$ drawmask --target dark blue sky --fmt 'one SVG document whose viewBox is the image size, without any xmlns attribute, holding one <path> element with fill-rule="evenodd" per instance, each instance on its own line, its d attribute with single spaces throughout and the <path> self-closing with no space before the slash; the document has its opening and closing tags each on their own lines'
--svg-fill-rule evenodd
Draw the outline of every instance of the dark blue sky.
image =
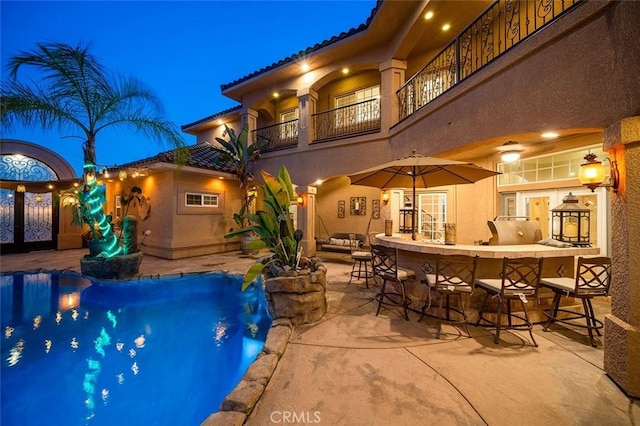
<svg viewBox="0 0 640 426">
<path fill-rule="evenodd" d="M 75 2 L 55 1 L 2 1 L 0 5 L 0 46 L 2 79 L 6 78 L 7 59 L 22 50 L 30 50 L 39 42 L 53 41 L 73 44 L 91 42 L 92 51 L 111 70 L 139 78 L 157 93 L 164 105 L 167 118 L 181 126 L 238 104 L 220 94 L 220 85 L 228 83 L 366 22 L 376 4 L 376 0 L 307 1 L 86 1 Z M 168 148 L 126 131 L 99 135 L 97 140 L 98 162 L 104 165 L 120 164 L 153 155 Z M 80 175 L 82 168 L 81 140 L 77 139 L 60 139 L 61 133 L 17 128 L 10 130 L 2 129 L 0 137 L 25 140 L 45 146 L 65 157 Z M 183 134 L 188 144 L 195 143 L 195 137 Z"/>
</svg>

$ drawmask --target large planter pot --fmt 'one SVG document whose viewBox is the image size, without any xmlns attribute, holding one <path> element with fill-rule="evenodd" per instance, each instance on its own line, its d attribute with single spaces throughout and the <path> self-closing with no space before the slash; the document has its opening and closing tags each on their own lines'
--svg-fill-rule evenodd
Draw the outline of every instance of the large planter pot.
<svg viewBox="0 0 640 426">
<path fill-rule="evenodd" d="M 259 251 L 255 249 L 250 249 L 246 246 L 253 241 L 259 239 L 257 236 L 253 235 L 243 235 L 241 238 L 241 250 L 242 254 L 247 255 L 255 254 Z"/>
<path fill-rule="evenodd" d="M 80 260 L 81 272 L 84 275 L 100 279 L 126 279 L 134 277 L 138 272 L 144 253 L 140 251 L 135 253 L 124 255 L 119 255 L 109 258 L 101 257 L 85 256 Z"/>
<path fill-rule="evenodd" d="M 321 264 L 316 264 L 316 271 L 301 274 L 294 276 L 267 278 L 264 282 L 266 298 L 269 312 L 273 319 L 284 318 L 289 319 L 293 325 L 298 325 L 316 322 L 323 318 L 327 311 L 326 292 L 326 268 Z"/>
</svg>

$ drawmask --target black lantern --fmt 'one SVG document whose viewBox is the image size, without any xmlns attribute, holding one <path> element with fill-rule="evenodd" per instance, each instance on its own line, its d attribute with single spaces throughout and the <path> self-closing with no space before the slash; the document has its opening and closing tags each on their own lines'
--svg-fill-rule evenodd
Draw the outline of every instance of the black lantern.
<svg viewBox="0 0 640 426">
<path fill-rule="evenodd" d="M 578 198 L 570 193 L 563 199 L 563 203 L 552 210 L 552 238 L 559 241 L 572 244 L 575 246 L 590 246 L 590 209 L 578 206 Z"/>
</svg>

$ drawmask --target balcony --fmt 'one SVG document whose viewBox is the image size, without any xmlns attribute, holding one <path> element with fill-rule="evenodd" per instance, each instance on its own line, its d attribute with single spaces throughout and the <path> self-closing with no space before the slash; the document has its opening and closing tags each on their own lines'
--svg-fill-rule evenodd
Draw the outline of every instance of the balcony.
<svg viewBox="0 0 640 426">
<path fill-rule="evenodd" d="M 380 115 L 380 102 L 378 98 L 372 99 L 314 114 L 312 116 L 315 133 L 315 137 L 314 142 L 325 141 L 371 133 L 380 131 L 381 124 Z"/>
<path fill-rule="evenodd" d="M 260 139 L 264 139 L 269 142 L 263 150 L 265 152 L 296 147 L 298 142 L 298 119 L 295 119 L 273 125 L 264 127 L 254 130 L 254 140 Z"/>
<path fill-rule="evenodd" d="M 420 109 L 518 44 L 547 26 L 575 6 L 581 4 L 585 0 L 544 1 L 539 0 L 498 0 L 488 8 L 434 58 L 400 88 L 396 93 L 398 99 L 399 113 L 398 121 L 402 121 Z"/>
</svg>

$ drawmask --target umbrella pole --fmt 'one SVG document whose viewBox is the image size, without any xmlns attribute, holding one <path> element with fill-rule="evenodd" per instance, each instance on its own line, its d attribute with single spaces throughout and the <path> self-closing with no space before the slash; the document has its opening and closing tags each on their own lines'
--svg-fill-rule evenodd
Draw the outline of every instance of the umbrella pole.
<svg viewBox="0 0 640 426">
<path fill-rule="evenodd" d="M 413 167 L 412 181 L 413 185 L 413 193 L 412 198 L 413 196 L 412 209 L 412 240 L 417 240 L 417 216 L 416 193 L 416 169 L 417 168 Z"/>
</svg>

